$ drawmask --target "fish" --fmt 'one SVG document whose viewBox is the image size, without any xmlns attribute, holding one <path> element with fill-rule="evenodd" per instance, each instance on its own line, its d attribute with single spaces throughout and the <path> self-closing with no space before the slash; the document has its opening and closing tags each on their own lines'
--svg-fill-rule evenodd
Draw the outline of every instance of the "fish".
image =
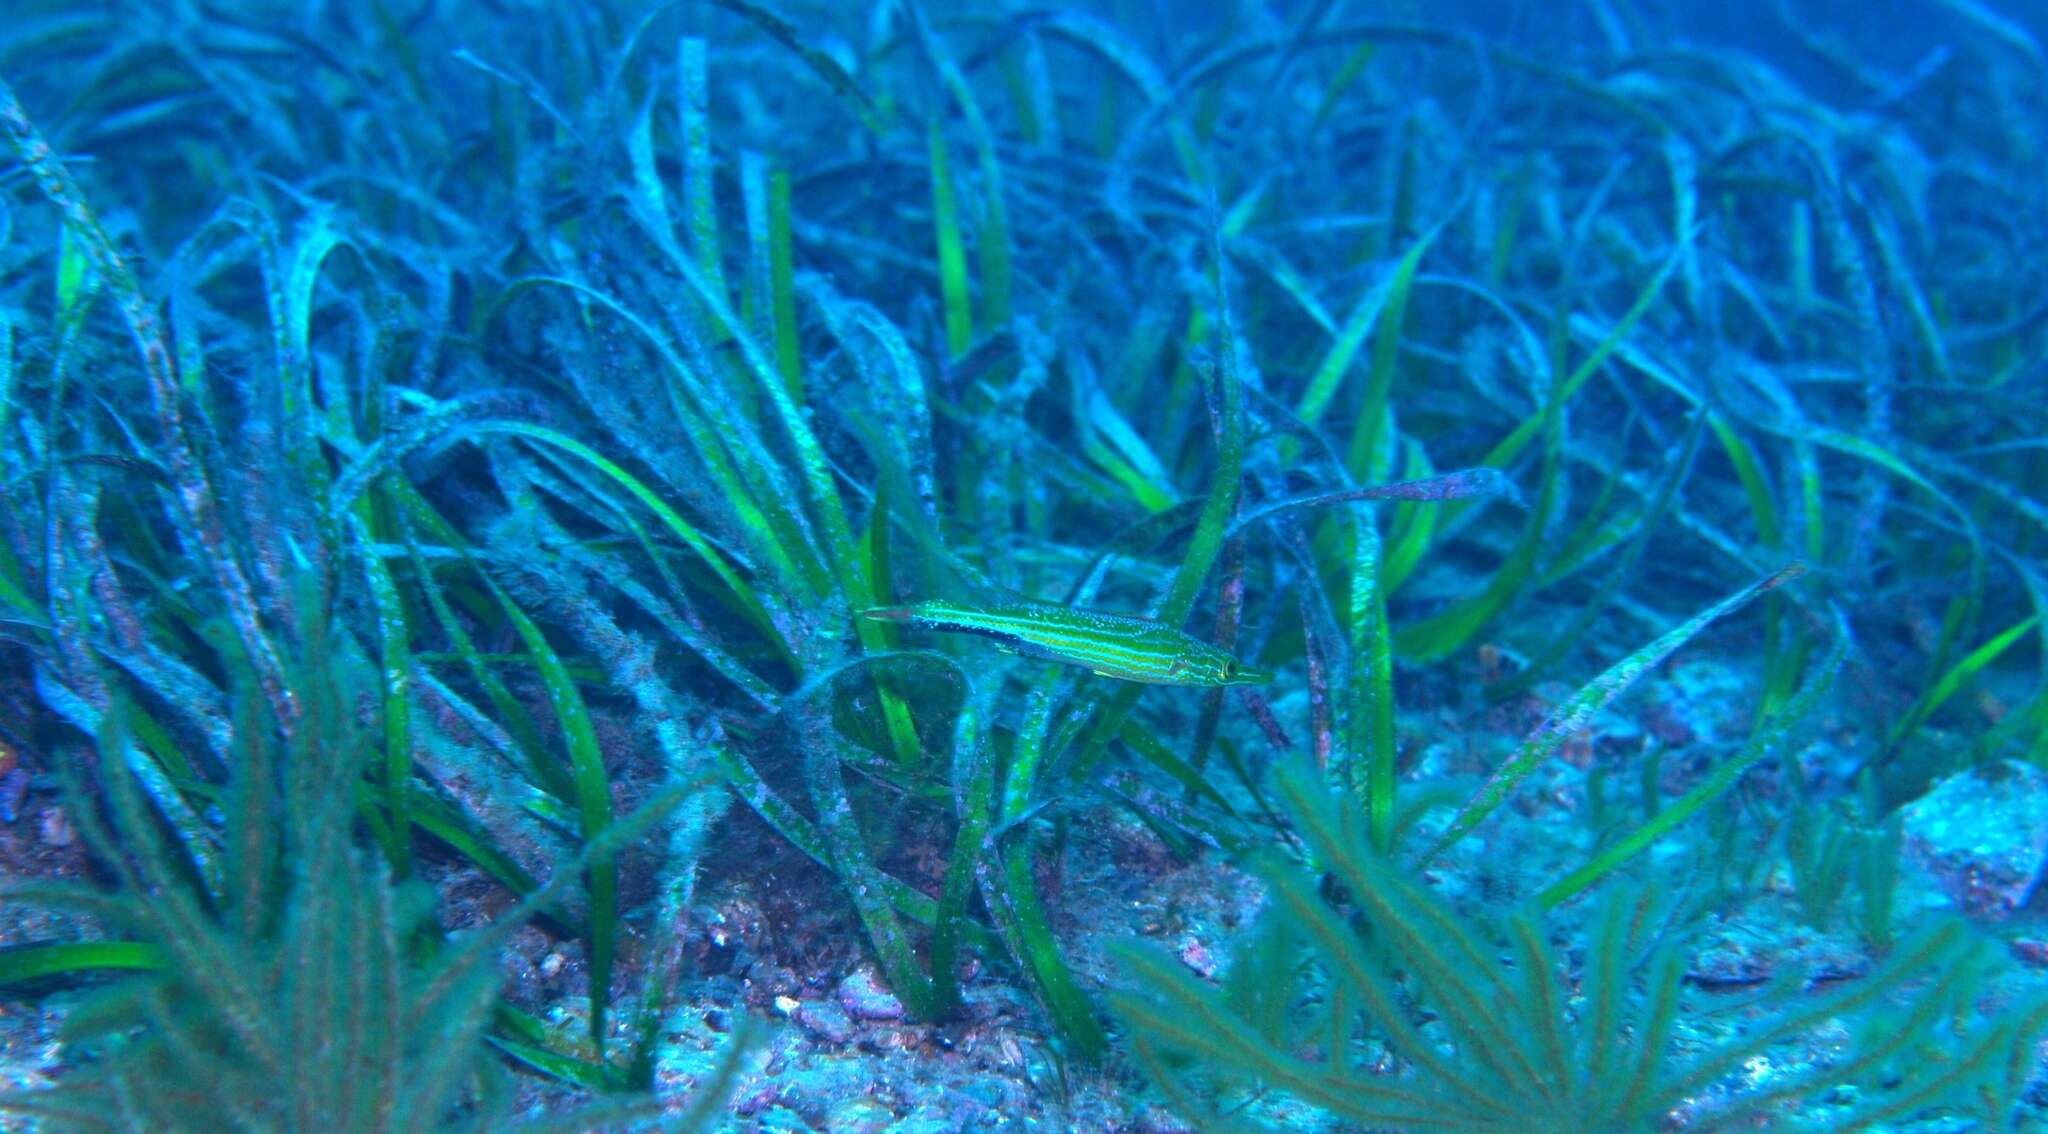
<svg viewBox="0 0 2048 1134">
<path fill-rule="evenodd" d="M 1146 684 L 1199 687 L 1266 684 L 1273 675 L 1242 663 L 1227 651 L 1152 619 L 1021 600 L 994 603 L 929 600 L 906 605 L 861 610 L 858 617 L 939 631 L 972 634 L 994 640 L 998 647 L 1019 654 L 1084 667 L 1101 676 Z"/>
</svg>

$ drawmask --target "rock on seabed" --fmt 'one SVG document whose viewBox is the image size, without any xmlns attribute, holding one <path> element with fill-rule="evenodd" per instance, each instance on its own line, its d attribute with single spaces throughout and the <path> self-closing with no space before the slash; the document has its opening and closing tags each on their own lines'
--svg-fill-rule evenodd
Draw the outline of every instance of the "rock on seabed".
<svg viewBox="0 0 2048 1134">
<path fill-rule="evenodd" d="M 854 1019 L 873 1021 L 891 1021 L 901 1019 L 905 1012 L 904 1004 L 882 984 L 870 970 L 864 968 L 855 971 L 841 981 L 836 991 L 839 1004 Z"/>
<path fill-rule="evenodd" d="M 1942 890 L 1967 914 L 1982 921 L 2003 921 L 2027 905 L 2048 866 L 2048 772 L 2009 759 L 1953 775 L 1904 809 L 1905 851 L 1928 870 Z"/>
</svg>

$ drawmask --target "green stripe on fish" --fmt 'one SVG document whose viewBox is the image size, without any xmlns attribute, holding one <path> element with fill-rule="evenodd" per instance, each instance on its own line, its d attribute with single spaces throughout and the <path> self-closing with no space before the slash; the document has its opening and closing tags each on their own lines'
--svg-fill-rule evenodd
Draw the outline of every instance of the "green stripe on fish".
<svg viewBox="0 0 2048 1134">
<path fill-rule="evenodd" d="M 904 606 L 869 609 L 859 613 L 861 618 L 899 623 L 931 630 L 977 634 L 1017 653 L 1082 666 L 1102 676 L 1141 683 L 1201 687 L 1262 684 L 1271 680 L 1271 675 L 1241 663 L 1229 653 L 1164 624 L 1148 619 L 1031 602 L 973 603 L 933 600 Z"/>
</svg>

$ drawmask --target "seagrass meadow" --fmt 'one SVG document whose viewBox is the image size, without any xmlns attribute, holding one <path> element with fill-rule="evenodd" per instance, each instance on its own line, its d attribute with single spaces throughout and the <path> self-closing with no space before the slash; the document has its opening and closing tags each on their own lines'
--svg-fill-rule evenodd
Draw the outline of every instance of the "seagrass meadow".
<svg viewBox="0 0 2048 1134">
<path fill-rule="evenodd" d="M 31 1131 L 1494 1131 L 2020 1131 L 2048 1126 L 2048 276 L 2048 19 L 2022 0 L 1464 0 L 985 1 L 4 0 L 0 28 L 0 1129 Z"/>
</svg>

